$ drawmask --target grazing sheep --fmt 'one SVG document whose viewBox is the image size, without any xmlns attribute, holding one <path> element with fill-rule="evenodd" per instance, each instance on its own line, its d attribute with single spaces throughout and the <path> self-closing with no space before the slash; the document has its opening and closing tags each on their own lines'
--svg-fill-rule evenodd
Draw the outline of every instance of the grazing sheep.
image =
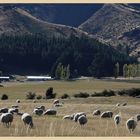
<svg viewBox="0 0 140 140">
<path fill-rule="evenodd" d="M 96 115 L 100 115 L 101 113 L 101 111 L 100 110 L 96 110 L 93 112 L 93 116 Z"/>
<path fill-rule="evenodd" d="M 42 106 L 39 107 L 44 111 L 45 111 L 45 106 L 42 105 Z"/>
<path fill-rule="evenodd" d="M 85 112 L 79 112 L 78 114 L 77 112 L 74 116 L 73 120 L 76 122 L 77 122 L 78 118 L 83 115 L 86 116 Z"/>
<path fill-rule="evenodd" d="M 24 113 L 21 118 L 21 119 L 24 123 L 25 125 L 29 125 L 30 129 L 31 128 L 33 127 L 33 123 L 32 116 L 29 114 L 27 113 Z"/>
<path fill-rule="evenodd" d="M 137 114 L 135 117 L 137 121 L 140 121 L 140 114 Z"/>
<path fill-rule="evenodd" d="M 53 104 L 59 104 L 60 103 L 59 99 L 57 99 L 53 101 Z"/>
<path fill-rule="evenodd" d="M 62 107 L 63 105 L 59 103 L 60 104 L 54 104 L 54 107 Z"/>
<path fill-rule="evenodd" d="M 44 115 L 56 115 L 57 111 L 53 109 L 50 109 L 46 110 L 46 112 L 44 112 Z"/>
<path fill-rule="evenodd" d="M 126 106 L 127 104 L 128 103 L 123 103 L 122 106 Z"/>
<path fill-rule="evenodd" d="M 45 111 L 45 106 L 41 105 L 43 106 L 37 107 L 35 108 L 37 109 L 43 109 L 41 110 Z"/>
<path fill-rule="evenodd" d="M 36 103 L 36 100 L 33 100 L 33 103 Z"/>
<path fill-rule="evenodd" d="M 20 112 L 18 112 L 17 115 L 21 116 L 25 113 Z"/>
<path fill-rule="evenodd" d="M 120 106 L 120 103 L 117 103 L 116 106 Z"/>
<path fill-rule="evenodd" d="M 9 110 L 8 108 L 8 112 L 12 114 L 17 113 L 19 112 L 18 108 L 10 108 Z"/>
<path fill-rule="evenodd" d="M 0 121 L 8 127 L 10 126 L 13 121 L 13 115 L 10 113 L 3 113 L 0 117 Z"/>
<path fill-rule="evenodd" d="M 63 120 L 73 120 L 73 116 L 71 115 L 65 115 L 63 118 Z"/>
<path fill-rule="evenodd" d="M 33 114 L 40 115 L 42 115 L 44 111 L 41 109 L 37 109 L 36 107 L 33 111 Z"/>
<path fill-rule="evenodd" d="M 8 113 L 8 108 L 1 108 L 0 111 L 0 113 Z"/>
<path fill-rule="evenodd" d="M 114 113 L 110 111 L 106 111 L 101 114 L 101 118 L 112 118 L 113 114 Z"/>
<path fill-rule="evenodd" d="M 119 124 L 121 120 L 121 116 L 119 115 L 115 115 L 114 119 L 115 123 L 115 125 L 118 125 Z"/>
<path fill-rule="evenodd" d="M 19 108 L 19 106 L 17 105 L 13 105 L 10 107 L 15 108 Z"/>
<path fill-rule="evenodd" d="M 16 103 L 20 103 L 20 100 L 18 99 L 17 98 Z"/>
<path fill-rule="evenodd" d="M 82 115 L 78 117 L 78 121 L 80 125 L 83 125 L 87 123 L 87 119 L 85 115 Z"/>
<path fill-rule="evenodd" d="M 130 131 L 128 132 L 132 133 L 136 127 L 137 123 L 133 117 L 129 119 L 126 121 L 126 128 Z"/>
</svg>

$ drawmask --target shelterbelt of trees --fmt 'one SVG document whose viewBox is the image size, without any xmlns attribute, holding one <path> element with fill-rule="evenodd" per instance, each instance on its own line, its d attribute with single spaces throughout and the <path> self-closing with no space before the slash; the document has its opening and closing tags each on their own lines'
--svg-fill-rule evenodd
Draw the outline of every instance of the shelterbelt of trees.
<svg viewBox="0 0 140 140">
<path fill-rule="evenodd" d="M 119 52 L 112 47 L 101 43 L 94 39 L 83 36 L 79 38 L 73 35 L 68 38 L 56 38 L 54 37 L 48 38 L 44 35 L 34 34 L 10 35 L 6 35 L 4 34 L 0 36 L 0 70 L 5 71 L 7 66 L 13 66 L 26 69 L 31 68 L 35 71 L 44 71 L 54 77 L 56 74 L 59 75 L 56 70 L 60 64 L 65 68 L 68 67 L 68 78 L 69 76 L 73 77 L 82 75 L 87 76 L 93 76 L 97 77 L 106 76 L 114 76 L 114 65 L 119 62 L 120 74 L 123 74 L 123 65 L 126 64 L 135 63 L 136 61 L 135 59 L 130 57 L 125 54 Z"/>
</svg>

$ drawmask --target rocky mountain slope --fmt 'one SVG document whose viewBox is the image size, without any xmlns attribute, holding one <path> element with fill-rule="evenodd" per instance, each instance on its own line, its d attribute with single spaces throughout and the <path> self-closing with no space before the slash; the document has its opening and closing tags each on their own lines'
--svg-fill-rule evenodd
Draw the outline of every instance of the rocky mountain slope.
<svg viewBox="0 0 140 140">
<path fill-rule="evenodd" d="M 77 27 L 86 20 L 94 13 L 98 10 L 104 5 L 102 4 L 19 4 L 14 6 L 22 9 L 26 11 L 37 18 L 48 22 L 59 24 L 67 25 L 75 27 Z"/>
<path fill-rule="evenodd" d="M 129 55 L 134 55 L 138 57 L 140 57 L 140 37 L 139 39 L 140 33 L 140 11 L 137 6 L 137 8 L 136 8 L 133 6 L 125 4 L 105 4 L 105 5 L 89 18 L 89 19 L 79 26 L 79 29 L 81 29 L 91 34 L 92 34 L 98 39 L 106 43 L 110 44 L 114 46 L 119 46 L 118 48 L 123 51 L 127 53 L 129 53 Z"/>
<path fill-rule="evenodd" d="M 32 34 L 36 33 L 43 34 L 47 35 L 48 37 L 57 36 L 67 37 L 71 35 L 72 34 L 79 37 L 80 35 L 85 34 L 84 32 L 72 27 L 64 25 L 61 25 L 49 23 L 45 21 L 38 19 L 30 14 L 26 11 L 20 8 L 18 8 L 14 6 L 0 6 L 0 34 L 6 33 L 7 34 L 27 34 Z"/>
</svg>

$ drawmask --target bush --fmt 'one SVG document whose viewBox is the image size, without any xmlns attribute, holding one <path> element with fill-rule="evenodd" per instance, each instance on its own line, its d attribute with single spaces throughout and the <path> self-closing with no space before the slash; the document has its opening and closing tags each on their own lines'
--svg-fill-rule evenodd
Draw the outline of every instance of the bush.
<svg viewBox="0 0 140 140">
<path fill-rule="evenodd" d="M 46 95 L 46 99 L 51 99 L 56 97 L 56 93 L 53 93 L 53 89 L 54 88 L 50 87 L 46 90 L 46 94 L 44 95 Z"/>
<path fill-rule="evenodd" d="M 117 91 L 117 94 L 121 96 L 126 94 L 125 91 L 126 90 L 119 90 L 121 91 Z"/>
<path fill-rule="evenodd" d="M 33 92 L 28 92 L 27 96 L 26 94 L 26 99 L 35 99 L 36 94 Z"/>
<path fill-rule="evenodd" d="M 135 97 L 140 95 L 140 88 L 131 88 L 133 89 L 121 90 L 116 93 L 121 96 L 124 95 Z"/>
<path fill-rule="evenodd" d="M 1 96 L 1 100 L 8 100 L 8 95 L 4 94 Z"/>
<path fill-rule="evenodd" d="M 106 97 L 115 96 L 116 95 L 114 91 L 112 90 L 106 91 L 108 90 L 104 90 L 104 91 L 97 93 L 96 92 L 90 96 L 95 97 L 102 97 L 100 96 Z"/>
<path fill-rule="evenodd" d="M 68 94 L 66 94 L 66 93 L 62 95 L 61 98 L 62 99 L 70 98 Z"/>
<path fill-rule="evenodd" d="M 35 98 L 39 100 L 43 98 L 42 97 L 41 95 L 37 95 L 39 96 L 35 96 L 37 97 Z"/>
<path fill-rule="evenodd" d="M 84 92 L 85 93 L 81 92 L 77 94 L 74 94 L 74 97 L 77 98 L 86 98 L 90 96 L 88 93 Z"/>
</svg>

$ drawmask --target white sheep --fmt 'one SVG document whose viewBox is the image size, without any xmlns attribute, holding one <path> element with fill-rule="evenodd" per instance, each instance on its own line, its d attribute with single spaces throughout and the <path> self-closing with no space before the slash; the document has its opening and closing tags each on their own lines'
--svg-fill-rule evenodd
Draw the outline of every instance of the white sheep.
<svg viewBox="0 0 140 140">
<path fill-rule="evenodd" d="M 101 113 L 101 111 L 100 110 L 96 110 L 93 112 L 93 116 L 96 115 L 100 115 Z"/>
<path fill-rule="evenodd" d="M 79 113 L 75 113 L 73 120 L 76 122 L 77 122 L 78 118 L 83 115 L 86 116 L 85 112 L 77 112 Z"/>
<path fill-rule="evenodd" d="M 33 100 L 33 103 L 36 103 L 36 100 Z"/>
<path fill-rule="evenodd" d="M 53 104 L 59 104 L 60 103 L 59 99 L 57 99 L 53 101 Z"/>
<path fill-rule="evenodd" d="M 10 113 L 4 113 L 0 116 L 0 120 L 4 125 L 5 123 L 7 127 L 9 127 L 13 121 L 13 115 Z"/>
<path fill-rule="evenodd" d="M 49 109 L 47 110 L 42 114 L 45 115 L 56 115 L 57 111 L 53 109 Z"/>
<path fill-rule="evenodd" d="M 43 106 L 37 107 L 35 108 L 37 109 L 43 109 L 41 110 L 45 111 L 45 106 L 41 105 Z"/>
<path fill-rule="evenodd" d="M 133 132 L 137 125 L 137 122 L 133 117 L 129 119 L 126 121 L 126 127 L 129 131 L 131 134 Z"/>
<path fill-rule="evenodd" d="M 85 115 L 82 115 L 78 117 L 78 121 L 80 125 L 83 125 L 87 123 L 87 119 Z"/>
<path fill-rule="evenodd" d="M 64 105 L 61 103 L 57 103 L 59 104 L 54 104 L 54 107 L 62 107 Z"/>
<path fill-rule="evenodd" d="M 102 113 L 100 117 L 103 118 L 112 118 L 113 114 L 113 112 L 111 111 L 106 111 Z"/>
<path fill-rule="evenodd" d="M 43 114 L 44 111 L 42 109 L 38 109 L 36 108 L 33 110 L 33 114 L 39 115 L 39 116 Z"/>
<path fill-rule="evenodd" d="M 17 98 L 16 103 L 20 103 L 20 100 L 18 99 Z"/>
<path fill-rule="evenodd" d="M 8 113 L 8 108 L 1 108 L 0 111 L 0 113 Z"/>
<path fill-rule="evenodd" d="M 22 122 L 23 121 L 25 125 L 29 125 L 30 128 L 34 127 L 33 126 L 33 120 L 31 115 L 27 113 L 24 113 L 21 118 Z"/>
<path fill-rule="evenodd" d="M 117 103 L 116 106 L 120 106 L 120 103 Z"/>
<path fill-rule="evenodd" d="M 18 113 L 19 112 L 18 108 L 12 108 L 8 109 L 8 112 L 14 114 L 14 113 Z"/>
<path fill-rule="evenodd" d="M 115 115 L 114 119 L 115 125 L 118 125 L 121 121 L 121 116 L 117 114 L 118 115 Z"/>
<path fill-rule="evenodd" d="M 140 121 L 140 114 L 137 114 L 135 117 L 137 121 Z"/>
<path fill-rule="evenodd" d="M 15 108 L 19 108 L 19 106 L 17 105 L 13 105 L 10 107 Z"/>
<path fill-rule="evenodd" d="M 63 120 L 73 120 L 73 116 L 71 115 L 65 115 L 63 118 Z"/>
<path fill-rule="evenodd" d="M 17 113 L 18 116 L 21 116 L 25 113 L 20 112 Z"/>
</svg>

